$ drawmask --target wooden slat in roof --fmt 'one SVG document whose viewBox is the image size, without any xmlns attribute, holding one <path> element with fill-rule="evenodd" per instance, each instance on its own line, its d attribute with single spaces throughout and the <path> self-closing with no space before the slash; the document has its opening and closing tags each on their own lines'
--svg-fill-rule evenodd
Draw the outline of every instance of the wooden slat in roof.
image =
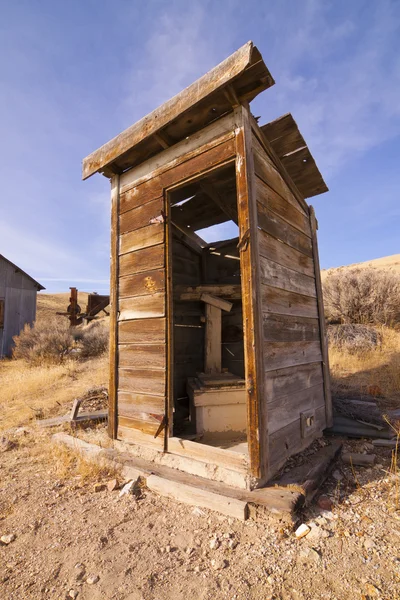
<svg viewBox="0 0 400 600">
<path fill-rule="evenodd" d="M 260 127 L 262 131 L 269 141 L 273 149 L 279 158 L 299 190 L 305 198 L 313 197 L 328 191 L 328 188 L 304 139 L 299 130 L 293 116 L 289 113 L 272 122 Z"/>
<path fill-rule="evenodd" d="M 108 177 L 112 172 L 119 173 L 142 162 L 151 156 L 161 151 L 165 146 L 165 142 L 170 145 L 188 136 L 229 111 L 240 102 L 250 101 L 262 91 L 273 85 L 274 81 L 262 59 L 261 54 L 252 42 L 248 42 L 224 61 L 170 100 L 108 142 L 83 160 L 82 178 L 86 179 L 96 172 L 104 172 Z"/>
</svg>

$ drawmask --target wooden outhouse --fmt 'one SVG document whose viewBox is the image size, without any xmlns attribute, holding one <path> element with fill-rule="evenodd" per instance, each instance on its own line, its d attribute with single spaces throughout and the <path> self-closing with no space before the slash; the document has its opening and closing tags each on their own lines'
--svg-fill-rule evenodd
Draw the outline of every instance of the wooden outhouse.
<svg viewBox="0 0 400 600">
<path fill-rule="evenodd" d="M 13 337 L 18 335 L 26 324 L 32 325 L 36 316 L 36 310 L 37 292 L 44 289 L 44 287 L 21 269 L 5 257 L 0 254 L 0 358 L 7 356 L 11 356 L 14 344 Z"/>
<path fill-rule="evenodd" d="M 248 102 L 275 83 L 255 46 L 249 42 L 199 80 L 83 160 L 83 180 L 98 172 L 111 179 L 111 352 L 109 431 L 112 437 L 132 443 L 135 449 L 151 448 L 154 456 L 173 457 L 172 466 L 243 487 L 257 487 L 270 479 L 291 455 L 304 449 L 331 424 L 331 397 L 314 211 L 304 200 L 328 190 L 293 117 L 289 114 L 261 127 L 251 113 Z"/>
</svg>

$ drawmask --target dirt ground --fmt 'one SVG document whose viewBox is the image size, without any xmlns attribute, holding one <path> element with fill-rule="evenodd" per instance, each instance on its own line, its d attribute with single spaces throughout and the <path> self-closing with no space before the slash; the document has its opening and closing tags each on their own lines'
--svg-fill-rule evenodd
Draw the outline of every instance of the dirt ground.
<svg viewBox="0 0 400 600">
<path fill-rule="evenodd" d="M 375 468 L 351 468 L 339 463 L 322 491 L 334 501 L 332 510 L 324 511 L 315 504 L 298 517 L 311 527 L 311 533 L 297 541 L 294 531 L 278 521 L 242 522 L 161 498 L 144 489 L 140 499 L 105 489 L 96 492 L 94 480 L 85 481 L 73 468 L 61 477 L 56 455 L 44 434 L 32 427 L 18 428 L 3 434 L 11 444 L 3 443 L 0 459 L 0 536 L 10 535 L 16 539 L 7 544 L 0 544 L 0 596 L 2 600 L 54 599 L 103 600 L 214 600 L 219 599 L 346 600 L 378 598 L 392 600 L 400 598 L 400 516 L 398 492 L 398 475 L 394 477 L 390 449 L 379 449 Z M 351 451 L 372 451 L 365 441 L 344 442 Z"/>
</svg>

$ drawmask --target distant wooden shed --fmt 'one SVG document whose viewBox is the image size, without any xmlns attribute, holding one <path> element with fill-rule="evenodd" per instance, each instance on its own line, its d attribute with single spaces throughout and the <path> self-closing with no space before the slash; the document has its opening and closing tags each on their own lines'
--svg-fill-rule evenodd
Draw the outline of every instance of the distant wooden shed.
<svg viewBox="0 0 400 600">
<path fill-rule="evenodd" d="M 25 324 L 32 324 L 36 316 L 36 306 L 37 292 L 46 288 L 39 283 L 17 266 L 0 254 L 0 358 L 7 356 L 11 356 L 13 345 L 13 337 L 19 334 Z"/>
<path fill-rule="evenodd" d="M 111 359 L 109 435 L 132 443 L 137 450 L 148 447 L 165 456 L 182 457 L 177 468 L 250 489 L 269 480 L 290 456 L 307 447 L 331 422 L 331 396 L 314 211 L 304 200 L 328 190 L 304 140 L 290 113 L 261 128 L 250 112 L 249 101 L 275 83 L 256 48 L 249 42 L 202 78 L 83 160 L 83 180 L 98 172 L 111 179 Z M 201 236 L 210 238 L 213 231 L 215 242 L 207 243 Z M 242 478 L 228 477 L 239 472 Z"/>
</svg>

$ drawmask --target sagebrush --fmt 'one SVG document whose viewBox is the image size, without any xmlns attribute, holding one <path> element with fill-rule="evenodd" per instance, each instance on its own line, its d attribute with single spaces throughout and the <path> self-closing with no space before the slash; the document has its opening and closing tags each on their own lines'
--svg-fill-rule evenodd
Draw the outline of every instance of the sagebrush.
<svg viewBox="0 0 400 600">
<path fill-rule="evenodd" d="M 376 349 L 382 345 L 382 333 L 372 326 L 357 324 L 339 324 L 337 325 L 329 325 L 327 331 L 329 345 L 352 354 L 363 352 L 368 352 Z"/>
<path fill-rule="evenodd" d="M 392 326 L 400 321 L 400 276 L 392 271 L 369 268 L 355 269 L 338 269 L 329 273 L 323 284 L 324 303 L 326 316 L 329 323 L 358 324 L 371 324 Z"/>
</svg>

